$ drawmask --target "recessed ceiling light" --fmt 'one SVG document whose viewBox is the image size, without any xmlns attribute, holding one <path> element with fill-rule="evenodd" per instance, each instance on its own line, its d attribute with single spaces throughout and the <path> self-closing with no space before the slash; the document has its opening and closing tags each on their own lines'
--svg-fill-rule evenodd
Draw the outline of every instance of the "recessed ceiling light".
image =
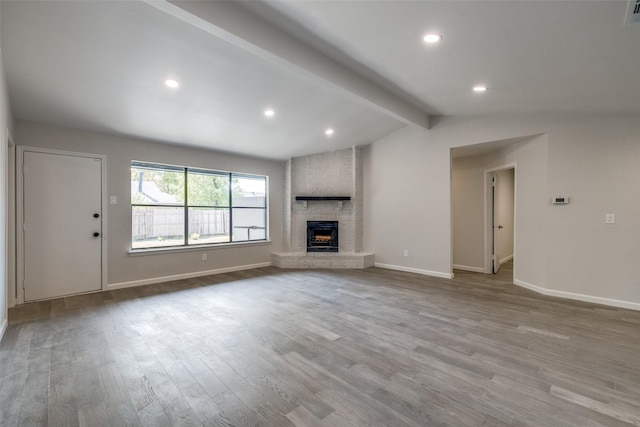
<svg viewBox="0 0 640 427">
<path fill-rule="evenodd" d="M 442 36 L 440 34 L 432 33 L 428 33 L 430 34 L 426 34 L 423 38 L 424 41 L 428 43 L 436 43 L 442 40 Z"/>
<path fill-rule="evenodd" d="M 275 110 L 273 109 L 267 109 L 264 111 L 264 115 L 267 117 L 273 117 L 275 114 Z"/>
<path fill-rule="evenodd" d="M 168 79 L 164 82 L 166 86 L 171 88 L 175 88 L 179 87 L 179 83 L 177 80 L 173 79 Z"/>
<path fill-rule="evenodd" d="M 329 128 L 325 130 L 325 135 L 328 136 L 332 136 L 334 134 L 334 130 L 331 128 Z"/>
<path fill-rule="evenodd" d="M 487 86 L 483 85 L 477 85 L 473 87 L 473 91 L 476 92 L 483 92 L 487 91 Z"/>
</svg>

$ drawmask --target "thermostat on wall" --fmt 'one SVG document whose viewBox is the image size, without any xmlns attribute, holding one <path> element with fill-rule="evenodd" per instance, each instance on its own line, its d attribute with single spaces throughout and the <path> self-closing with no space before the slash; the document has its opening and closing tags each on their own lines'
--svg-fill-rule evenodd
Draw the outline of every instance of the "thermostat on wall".
<svg viewBox="0 0 640 427">
<path fill-rule="evenodd" d="M 561 205 L 570 203 L 569 202 L 569 198 L 566 196 L 555 196 L 557 197 L 552 197 L 552 203 L 556 205 Z"/>
</svg>

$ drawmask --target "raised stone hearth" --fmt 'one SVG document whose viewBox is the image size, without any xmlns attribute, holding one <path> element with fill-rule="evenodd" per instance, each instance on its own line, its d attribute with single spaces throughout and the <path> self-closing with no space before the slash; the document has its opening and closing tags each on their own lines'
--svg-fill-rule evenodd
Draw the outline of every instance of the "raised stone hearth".
<svg viewBox="0 0 640 427">
<path fill-rule="evenodd" d="M 368 268 L 374 265 L 374 254 L 363 252 L 363 222 L 362 213 L 363 207 L 362 168 L 359 148 L 354 148 L 290 159 L 287 163 L 283 233 L 283 252 L 272 254 L 272 264 L 277 267 L 286 268 Z M 307 252 L 307 224 L 309 222 L 337 222 L 339 230 L 338 252 Z"/>
<path fill-rule="evenodd" d="M 272 262 L 274 266 L 281 268 L 336 268 L 359 269 L 372 267 L 374 263 L 374 254 L 370 253 L 324 253 L 318 252 L 312 253 L 302 252 L 300 253 L 276 253 L 272 254 Z"/>
</svg>

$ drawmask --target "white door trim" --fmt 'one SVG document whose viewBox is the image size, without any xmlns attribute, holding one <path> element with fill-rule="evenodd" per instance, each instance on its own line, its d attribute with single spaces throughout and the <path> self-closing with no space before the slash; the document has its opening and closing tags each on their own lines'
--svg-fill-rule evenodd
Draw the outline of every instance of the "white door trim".
<svg viewBox="0 0 640 427">
<path fill-rule="evenodd" d="M 101 159 L 101 190 L 102 218 L 101 253 L 101 290 L 104 290 L 107 283 L 107 226 L 108 222 L 107 217 L 107 195 L 106 156 L 98 154 L 85 153 L 18 145 L 17 150 L 15 170 L 16 174 L 16 284 L 17 304 L 24 304 L 24 234 L 22 229 L 24 221 L 24 196 L 23 192 L 24 178 L 23 174 L 24 152 L 30 152 L 92 158 L 97 158 Z"/>
<path fill-rule="evenodd" d="M 491 192 L 492 181 L 491 179 L 493 174 L 500 171 L 510 169 L 514 169 L 514 259 L 516 259 L 516 239 L 517 235 L 516 231 L 517 205 L 517 162 L 513 162 L 484 170 L 484 214 L 485 218 L 484 237 L 484 274 L 492 274 L 493 270 L 492 252 L 493 236 L 492 220 L 493 210 Z M 514 262 L 514 278 L 516 267 Z"/>
</svg>

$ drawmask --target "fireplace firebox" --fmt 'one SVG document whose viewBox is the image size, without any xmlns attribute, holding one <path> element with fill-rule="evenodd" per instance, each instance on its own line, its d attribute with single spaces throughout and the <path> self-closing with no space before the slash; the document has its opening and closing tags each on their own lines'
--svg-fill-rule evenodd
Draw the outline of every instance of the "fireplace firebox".
<svg viewBox="0 0 640 427">
<path fill-rule="evenodd" d="M 338 221 L 307 221 L 307 252 L 338 252 Z"/>
</svg>

